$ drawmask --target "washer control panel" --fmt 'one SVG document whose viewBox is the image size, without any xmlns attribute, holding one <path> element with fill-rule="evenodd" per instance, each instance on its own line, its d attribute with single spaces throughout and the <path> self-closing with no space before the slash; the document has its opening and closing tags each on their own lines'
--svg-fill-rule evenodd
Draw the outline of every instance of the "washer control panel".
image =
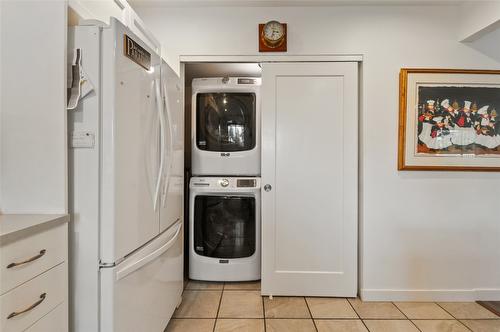
<svg viewBox="0 0 500 332">
<path fill-rule="evenodd" d="M 216 190 L 225 190 L 223 191 L 234 189 L 242 190 L 253 189 L 260 189 L 260 178 L 256 177 L 229 177 L 225 178 L 219 177 L 192 177 L 190 181 L 190 188 L 198 188 L 202 187 L 209 188 Z"/>
<path fill-rule="evenodd" d="M 239 187 L 244 188 L 255 187 L 256 185 L 256 180 L 254 179 L 237 179 L 237 182 L 236 186 Z"/>
</svg>

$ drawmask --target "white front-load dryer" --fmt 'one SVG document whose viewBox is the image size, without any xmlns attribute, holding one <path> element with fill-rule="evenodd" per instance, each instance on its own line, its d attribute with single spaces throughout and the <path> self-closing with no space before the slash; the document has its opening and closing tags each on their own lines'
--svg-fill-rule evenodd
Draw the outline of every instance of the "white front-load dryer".
<svg viewBox="0 0 500 332">
<path fill-rule="evenodd" d="M 260 178 L 256 177 L 193 177 L 190 182 L 189 223 L 189 278 L 194 280 L 215 281 L 242 281 L 259 280 L 261 275 L 261 255 L 260 251 L 261 241 L 260 232 L 261 228 L 260 199 Z"/>
<path fill-rule="evenodd" d="M 213 175 L 234 176 L 260 176 L 260 156 L 261 152 L 260 145 L 260 91 L 261 79 L 253 77 L 226 77 L 224 78 L 202 78 L 192 79 L 192 174 L 196 176 L 209 176 Z"/>
</svg>

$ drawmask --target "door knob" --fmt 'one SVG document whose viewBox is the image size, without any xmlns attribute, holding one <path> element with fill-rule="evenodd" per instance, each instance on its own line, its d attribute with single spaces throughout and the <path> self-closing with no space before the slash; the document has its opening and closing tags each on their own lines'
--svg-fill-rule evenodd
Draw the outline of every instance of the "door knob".
<svg viewBox="0 0 500 332">
<path fill-rule="evenodd" d="M 264 189 L 267 193 L 268 192 L 272 190 L 272 186 L 270 184 L 266 184 L 264 187 Z"/>
</svg>

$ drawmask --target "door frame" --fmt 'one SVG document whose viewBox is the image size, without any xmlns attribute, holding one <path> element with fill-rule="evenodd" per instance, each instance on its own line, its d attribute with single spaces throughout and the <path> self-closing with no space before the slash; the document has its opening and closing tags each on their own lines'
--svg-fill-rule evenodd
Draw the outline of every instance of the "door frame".
<svg viewBox="0 0 500 332">
<path fill-rule="evenodd" d="M 257 63 L 262 62 L 359 62 L 363 62 L 363 55 L 359 54 L 331 55 L 327 54 L 323 55 L 266 55 L 257 54 L 259 55 L 180 55 L 179 60 L 182 69 L 184 63 L 197 62 L 197 63 L 204 62 L 220 62 L 224 63 L 239 62 Z"/>
<path fill-rule="evenodd" d="M 292 54 L 265 54 L 221 55 L 196 55 L 182 54 L 178 56 L 179 66 L 179 73 L 182 92 L 182 107 L 185 113 L 185 90 L 185 64 L 194 63 L 237 63 L 244 62 L 249 63 L 272 62 L 358 62 L 358 201 L 357 217 L 358 225 L 358 246 L 357 251 L 358 259 L 357 278 L 358 284 L 357 295 L 361 297 L 361 291 L 363 288 L 363 240 L 364 236 L 363 219 L 363 211 L 362 206 L 363 202 L 363 198 L 361 194 L 363 182 L 362 175 L 362 170 L 363 134 L 362 136 L 364 100 L 363 89 L 363 74 L 364 54 L 312 54 L 308 55 Z M 188 191 L 184 191 L 186 197 L 189 202 L 189 195 Z M 188 227 L 185 227 L 185 232 L 188 232 Z M 187 259 L 184 266 L 188 266 Z"/>
</svg>

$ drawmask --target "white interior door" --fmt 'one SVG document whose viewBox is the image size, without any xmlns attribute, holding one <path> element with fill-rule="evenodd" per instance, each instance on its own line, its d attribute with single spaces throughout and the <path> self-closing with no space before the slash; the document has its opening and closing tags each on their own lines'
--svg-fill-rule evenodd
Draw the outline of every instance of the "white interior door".
<svg viewBox="0 0 500 332">
<path fill-rule="evenodd" d="M 358 156 L 358 95 L 357 62 L 322 63 L 262 63 L 262 184 L 271 190 L 263 190 L 262 203 L 262 295 L 329 296 L 354 297 L 357 292 L 357 230 Z"/>
</svg>

